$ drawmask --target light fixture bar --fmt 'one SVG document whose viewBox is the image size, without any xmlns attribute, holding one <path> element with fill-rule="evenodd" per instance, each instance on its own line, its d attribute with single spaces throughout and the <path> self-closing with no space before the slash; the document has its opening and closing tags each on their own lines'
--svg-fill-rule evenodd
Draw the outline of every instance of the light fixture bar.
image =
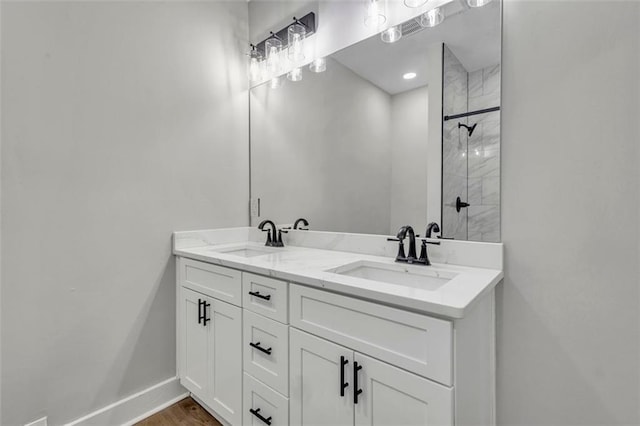
<svg viewBox="0 0 640 426">
<path fill-rule="evenodd" d="M 264 40 L 256 44 L 256 49 L 264 55 L 265 55 L 265 42 L 270 38 L 274 36 L 280 39 L 283 43 L 282 49 L 286 49 L 288 46 L 288 30 L 291 24 L 289 24 Z M 306 15 L 298 19 L 294 17 L 293 21 L 300 24 L 305 27 L 306 31 L 306 38 L 316 32 L 316 21 L 314 12 L 311 12 Z"/>
</svg>

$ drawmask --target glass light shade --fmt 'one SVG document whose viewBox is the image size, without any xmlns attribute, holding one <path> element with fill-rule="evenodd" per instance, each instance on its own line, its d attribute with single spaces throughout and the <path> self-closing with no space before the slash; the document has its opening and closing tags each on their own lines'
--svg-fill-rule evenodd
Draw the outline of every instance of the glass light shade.
<svg viewBox="0 0 640 426">
<path fill-rule="evenodd" d="M 427 28 L 435 27 L 441 23 L 444 19 L 444 15 L 440 9 L 441 8 L 435 8 L 423 14 L 419 18 L 419 23 L 422 27 Z"/>
<path fill-rule="evenodd" d="M 251 81 L 257 81 L 261 79 L 262 75 L 262 66 L 263 62 L 262 61 L 263 57 L 261 53 L 254 48 L 249 52 L 249 77 Z"/>
<path fill-rule="evenodd" d="M 316 58 L 309 66 L 309 70 L 313 72 L 318 73 L 326 71 L 326 60 L 323 56 L 322 58 Z"/>
<path fill-rule="evenodd" d="M 297 82 L 302 80 L 302 69 L 300 68 L 294 68 L 288 73 L 287 74 L 287 79 L 294 82 Z"/>
<path fill-rule="evenodd" d="M 366 27 L 373 28 L 378 28 L 383 25 L 386 21 L 386 7 L 385 0 L 365 0 L 366 12 L 364 22 Z"/>
<path fill-rule="evenodd" d="M 282 41 L 275 37 L 271 37 L 265 41 L 265 51 L 267 67 L 270 73 L 277 73 L 280 69 L 280 60 L 279 56 L 282 48 Z"/>
<path fill-rule="evenodd" d="M 397 41 L 401 39 L 402 35 L 402 29 L 401 25 L 396 25 L 398 26 L 391 27 L 385 30 L 381 34 L 381 40 L 386 43 L 392 43 Z"/>
<path fill-rule="evenodd" d="M 405 7 L 406 6 L 412 8 L 417 8 L 422 6 L 427 3 L 428 0 L 404 0 Z"/>
<path fill-rule="evenodd" d="M 273 77 L 270 81 L 270 88 L 273 89 L 277 89 L 283 86 L 283 78 L 279 76 L 277 77 Z"/>
<path fill-rule="evenodd" d="M 297 23 L 295 23 L 288 27 L 288 54 L 290 59 L 295 62 L 303 60 L 305 58 L 304 53 L 304 40 L 306 36 L 306 30 L 304 26 Z"/>
<path fill-rule="evenodd" d="M 493 0 L 467 0 L 467 4 L 471 7 L 481 7 L 486 5 L 492 1 Z"/>
</svg>

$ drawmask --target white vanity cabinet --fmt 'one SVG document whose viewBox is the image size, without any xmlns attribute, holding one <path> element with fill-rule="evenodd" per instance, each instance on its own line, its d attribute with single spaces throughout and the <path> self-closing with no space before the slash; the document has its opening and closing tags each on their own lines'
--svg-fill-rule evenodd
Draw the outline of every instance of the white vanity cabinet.
<svg viewBox="0 0 640 426">
<path fill-rule="evenodd" d="M 225 422 L 232 425 L 278 426 L 329 425 L 361 426 L 432 425 L 494 425 L 495 360 L 493 291 L 479 299 L 463 319 L 441 318 L 273 278 L 178 257 L 178 357 L 180 382 Z"/>
<path fill-rule="evenodd" d="M 179 258 L 177 263 L 178 269 L 178 305 L 177 309 L 178 369 L 181 384 L 196 397 L 231 424 L 240 424 L 242 415 L 242 309 L 215 297 L 221 294 L 228 296 L 225 287 L 229 287 L 230 281 L 237 280 L 236 286 L 240 287 L 240 273 L 200 262 Z"/>
</svg>

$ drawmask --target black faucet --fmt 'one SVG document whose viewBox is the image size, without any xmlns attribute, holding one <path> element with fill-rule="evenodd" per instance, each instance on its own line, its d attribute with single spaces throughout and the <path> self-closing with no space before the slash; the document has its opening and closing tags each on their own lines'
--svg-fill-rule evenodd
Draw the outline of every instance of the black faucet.
<svg viewBox="0 0 640 426">
<path fill-rule="evenodd" d="M 282 241 L 281 233 L 282 231 L 278 232 L 277 228 L 274 222 L 270 220 L 264 220 L 259 224 L 258 229 L 264 232 L 268 232 L 265 246 L 276 247 L 283 247 L 284 245 Z M 264 229 L 265 225 L 271 225 L 271 229 Z"/>
<path fill-rule="evenodd" d="M 427 241 L 427 238 L 431 238 L 432 232 L 440 232 L 439 226 L 434 221 L 427 226 L 426 237 L 422 239 L 421 252 L 419 259 L 416 255 L 416 238 L 420 235 L 416 235 L 412 227 L 408 225 L 401 227 L 396 238 L 388 238 L 387 241 L 399 241 L 399 249 L 396 258 L 396 262 L 404 262 L 412 264 L 431 265 L 427 251 L 427 244 L 440 245 L 440 242 L 435 242 Z M 404 240 L 408 235 L 410 240 L 409 253 L 405 256 L 404 245 Z"/>
<path fill-rule="evenodd" d="M 423 264 L 427 266 L 431 265 L 428 255 L 427 248 L 427 244 L 440 245 L 440 242 L 435 242 L 427 241 L 427 239 L 432 238 L 432 232 L 439 233 L 440 229 L 436 222 L 432 222 L 428 224 L 426 231 L 425 237 L 422 241 L 420 258 L 419 259 L 419 263 Z"/>
<path fill-rule="evenodd" d="M 308 228 L 298 228 L 299 223 L 302 222 L 305 227 L 307 227 L 309 226 L 309 222 L 304 218 L 300 218 L 296 220 L 293 226 L 293 229 L 308 230 Z"/>
<path fill-rule="evenodd" d="M 413 229 L 410 225 L 406 225 L 401 227 L 397 234 L 396 238 L 388 238 L 388 241 L 399 241 L 399 248 L 398 253 L 396 257 L 396 262 L 402 262 L 413 263 L 417 261 L 416 248 L 416 237 L 415 233 Z M 407 232 L 410 240 L 409 253 L 405 257 L 404 246 L 404 240 L 407 236 Z"/>
</svg>

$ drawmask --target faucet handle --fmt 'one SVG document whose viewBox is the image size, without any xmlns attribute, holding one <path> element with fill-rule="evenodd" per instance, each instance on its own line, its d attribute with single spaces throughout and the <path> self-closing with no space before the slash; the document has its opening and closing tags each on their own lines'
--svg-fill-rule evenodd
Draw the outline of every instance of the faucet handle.
<svg viewBox="0 0 640 426">
<path fill-rule="evenodd" d="M 403 241 L 397 238 L 387 238 L 387 241 L 396 242 L 400 242 Z"/>
<path fill-rule="evenodd" d="M 437 245 L 441 245 L 441 242 L 439 241 L 429 241 L 429 238 L 421 238 L 422 244 L 424 246 L 427 244 Z"/>
</svg>

